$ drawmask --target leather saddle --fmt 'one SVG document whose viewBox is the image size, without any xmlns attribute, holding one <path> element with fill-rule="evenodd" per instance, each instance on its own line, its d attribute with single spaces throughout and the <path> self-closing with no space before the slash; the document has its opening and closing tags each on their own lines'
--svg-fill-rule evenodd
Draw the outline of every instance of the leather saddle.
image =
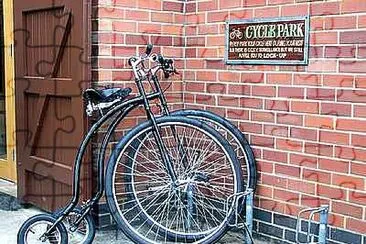
<svg viewBox="0 0 366 244">
<path fill-rule="evenodd" d="M 122 100 L 126 99 L 129 95 L 131 93 L 132 89 L 128 87 L 129 88 L 114 88 L 98 89 L 90 88 L 84 91 L 83 95 L 84 99 L 89 100 L 96 104 L 100 103 L 111 102 L 119 98 Z"/>
</svg>

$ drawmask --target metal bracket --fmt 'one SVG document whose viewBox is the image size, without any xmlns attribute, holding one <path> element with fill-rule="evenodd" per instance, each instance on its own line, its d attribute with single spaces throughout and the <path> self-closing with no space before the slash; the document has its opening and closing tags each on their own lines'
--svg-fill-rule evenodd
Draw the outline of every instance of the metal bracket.
<svg viewBox="0 0 366 244">
<path fill-rule="evenodd" d="M 233 224 L 229 223 L 228 226 L 230 227 L 234 227 L 245 230 L 245 239 L 246 243 L 250 244 L 254 244 L 253 235 L 252 237 L 253 221 L 253 205 L 254 193 L 253 189 L 248 188 L 245 192 L 242 192 L 234 194 L 233 194 L 229 196 L 226 202 L 226 211 L 228 216 L 230 210 L 229 205 L 230 200 L 231 200 L 235 198 L 234 210 L 235 208 L 235 221 Z M 243 201 L 245 197 L 245 203 L 246 211 L 245 222 L 241 223 L 239 221 L 240 214 L 239 210 L 239 206 Z"/>
<path fill-rule="evenodd" d="M 317 243 L 314 241 L 315 235 L 311 233 L 311 224 L 314 223 L 314 215 L 318 213 L 319 215 L 319 226 L 318 243 L 321 244 L 325 244 L 327 240 L 327 230 L 328 218 L 329 206 L 327 205 L 321 205 L 320 207 L 314 208 L 310 208 L 302 210 L 298 213 L 296 227 L 296 243 Z M 300 242 L 299 237 L 299 236 L 301 229 L 301 215 L 305 213 L 310 211 L 309 219 L 308 217 L 307 237 L 307 241 L 305 242 Z"/>
</svg>

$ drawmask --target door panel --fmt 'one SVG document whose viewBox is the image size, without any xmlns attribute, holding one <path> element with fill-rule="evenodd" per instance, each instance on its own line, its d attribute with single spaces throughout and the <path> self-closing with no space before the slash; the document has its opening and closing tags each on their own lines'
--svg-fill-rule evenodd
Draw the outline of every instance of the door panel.
<svg viewBox="0 0 366 244">
<path fill-rule="evenodd" d="M 17 123 L 18 196 L 27 202 L 33 203 L 47 210 L 53 210 L 65 204 L 70 197 L 73 165 L 75 156 L 86 127 L 81 92 L 87 85 L 89 65 L 87 61 L 89 52 L 88 39 L 88 6 L 85 1 L 62 0 L 58 1 L 42 0 L 31 1 L 15 0 L 14 5 L 16 46 L 15 51 Z M 84 196 L 89 194 L 91 182 L 87 180 L 82 186 L 82 192 Z M 91 171 L 91 167 L 84 167 L 82 178 L 86 179 Z"/>
</svg>

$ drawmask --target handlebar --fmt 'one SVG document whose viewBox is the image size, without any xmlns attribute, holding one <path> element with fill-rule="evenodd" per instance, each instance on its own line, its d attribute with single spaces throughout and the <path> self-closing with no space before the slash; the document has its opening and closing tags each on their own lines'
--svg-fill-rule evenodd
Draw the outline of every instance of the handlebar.
<svg viewBox="0 0 366 244">
<path fill-rule="evenodd" d="M 161 68 L 163 70 L 165 78 L 169 78 L 170 74 L 178 74 L 178 73 L 174 67 L 174 62 L 172 59 L 168 59 L 164 58 L 161 54 L 151 54 L 152 52 L 153 46 L 152 44 L 148 44 L 145 51 L 144 55 L 136 56 L 129 58 L 128 63 L 129 65 L 133 67 L 133 69 L 137 69 L 137 65 L 142 64 L 143 67 L 143 62 L 149 59 L 154 62 L 158 63 L 158 68 L 155 73 Z M 135 72 L 135 74 L 137 73 L 139 72 Z"/>
</svg>

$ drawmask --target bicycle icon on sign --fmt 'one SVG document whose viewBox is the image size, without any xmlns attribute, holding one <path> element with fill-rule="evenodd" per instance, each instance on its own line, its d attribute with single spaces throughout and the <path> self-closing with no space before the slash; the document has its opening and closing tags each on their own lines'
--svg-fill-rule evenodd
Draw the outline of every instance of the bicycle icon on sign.
<svg viewBox="0 0 366 244">
<path fill-rule="evenodd" d="M 241 39 L 242 39 L 243 35 L 243 32 L 239 29 L 241 28 L 234 29 L 236 28 L 233 28 L 230 33 L 230 39 L 236 39 L 234 38 Z"/>
</svg>

